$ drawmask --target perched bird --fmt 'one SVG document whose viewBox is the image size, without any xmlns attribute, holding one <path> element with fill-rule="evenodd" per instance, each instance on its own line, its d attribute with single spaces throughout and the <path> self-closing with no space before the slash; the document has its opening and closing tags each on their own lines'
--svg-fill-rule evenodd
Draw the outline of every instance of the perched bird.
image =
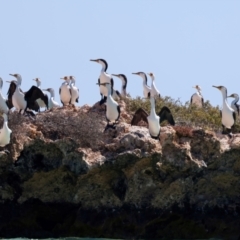
<svg viewBox="0 0 240 240">
<path fill-rule="evenodd" d="M 133 74 L 141 76 L 143 80 L 143 92 L 144 98 L 150 98 L 151 89 L 147 84 L 147 77 L 145 73 L 143 72 L 137 72 L 135 73 L 131 73 Z"/>
<path fill-rule="evenodd" d="M 231 97 L 235 99 L 231 102 L 231 108 L 234 109 L 235 113 L 236 111 L 237 116 L 240 116 L 240 105 L 236 103 L 239 101 L 239 95 L 237 94 L 230 94 L 232 95 L 228 96 L 228 98 Z"/>
<path fill-rule="evenodd" d="M 59 93 L 61 102 L 62 102 L 63 106 L 65 105 L 69 105 L 71 102 L 71 89 L 69 85 L 70 80 L 69 79 L 66 75 L 65 77 L 61 78 L 63 81 L 64 79 L 64 81 L 59 89 Z"/>
<path fill-rule="evenodd" d="M 197 92 L 195 93 L 191 96 L 191 100 L 190 101 L 191 105 L 194 105 L 198 107 L 203 107 L 204 105 L 204 101 L 203 97 L 201 93 L 201 89 L 199 85 L 194 86 L 192 87 L 197 89 Z"/>
<path fill-rule="evenodd" d="M 110 87 L 111 93 L 109 94 L 113 95 L 113 97 L 115 100 L 118 95 L 120 98 L 120 94 L 119 92 L 114 90 L 114 82 L 112 76 L 106 72 L 108 67 L 108 63 L 103 59 L 92 59 L 89 61 L 93 61 L 98 63 L 102 65 L 102 67 L 98 81 L 98 84 L 100 88 L 100 93 L 101 97 L 100 104 L 101 105 L 106 102 L 108 94 L 107 88 L 103 87 L 105 86 L 100 83 L 110 83 Z"/>
<path fill-rule="evenodd" d="M 121 95 L 122 97 L 127 98 L 128 98 L 127 95 L 126 89 L 127 87 L 127 77 L 123 74 L 113 74 L 111 75 L 119 78 L 120 78 L 122 82 Z"/>
<path fill-rule="evenodd" d="M 71 103 L 74 107 L 75 106 L 75 102 L 79 103 L 78 102 L 79 96 L 79 90 L 75 85 L 75 78 L 72 76 L 69 77 L 69 78 L 71 82 L 70 84 L 71 92 Z"/>
<path fill-rule="evenodd" d="M 232 137 L 232 133 L 231 132 L 232 128 L 235 123 L 236 119 L 236 115 L 234 109 L 233 109 L 228 105 L 227 98 L 227 91 L 226 87 L 222 86 L 212 86 L 214 87 L 221 91 L 223 99 L 222 111 L 221 109 L 220 114 L 220 115 L 222 119 L 222 125 L 223 129 L 222 133 L 225 134 L 225 128 L 230 137 Z"/>
<path fill-rule="evenodd" d="M 55 94 L 54 89 L 52 88 L 48 88 L 43 90 L 44 91 L 48 91 L 50 93 L 49 104 L 49 109 L 54 108 L 60 107 L 60 105 L 54 100 Z"/>
<path fill-rule="evenodd" d="M 164 106 L 160 111 L 158 115 L 156 114 L 155 107 L 155 101 L 154 97 L 151 96 L 150 98 L 151 106 L 151 111 L 149 116 L 146 111 L 142 108 L 139 108 L 135 113 L 131 122 L 131 125 L 136 125 L 142 120 L 148 124 L 149 131 L 150 135 L 153 139 L 158 139 L 159 141 L 160 129 L 160 124 L 165 120 L 167 120 L 171 125 L 175 125 L 175 122 L 171 113 L 171 112 L 168 107 Z"/>
<path fill-rule="evenodd" d="M 160 93 L 155 84 L 155 77 L 153 73 L 149 73 L 147 74 L 151 77 L 152 81 L 151 88 L 151 92 L 152 96 L 156 98 L 156 97 L 159 98 L 160 98 Z"/>
<path fill-rule="evenodd" d="M 47 107 L 44 102 L 43 100 L 39 99 L 36 100 L 40 108 L 44 108 L 44 106 L 47 110 Z M 37 86 L 40 90 L 41 88 L 41 80 L 38 78 L 36 78 L 32 80 L 36 81 Z M 48 98 L 48 95 L 47 94 L 43 92 L 46 98 Z"/>
<path fill-rule="evenodd" d="M 106 82 L 107 83 L 101 83 L 99 84 L 107 88 L 108 93 L 106 103 L 106 115 L 107 125 L 104 131 L 106 131 L 109 127 L 111 128 L 115 128 L 115 125 L 118 120 L 120 116 L 120 107 L 116 101 L 113 98 L 111 94 L 111 88 L 110 83 Z M 110 122 L 114 122 L 111 124 L 110 126 Z"/>
<path fill-rule="evenodd" d="M 33 115 L 35 115 L 31 112 L 27 111 L 27 108 L 31 109 L 35 111 L 39 111 L 39 106 L 36 101 L 39 98 L 43 100 L 47 107 L 48 109 L 48 98 L 46 98 L 42 91 L 37 87 L 36 86 L 32 86 L 27 92 L 22 92 L 20 88 L 21 83 L 22 79 L 20 74 L 9 74 L 12 76 L 16 77 L 18 81 L 12 81 L 10 82 L 11 84 L 8 91 L 8 97 L 12 95 L 12 103 L 15 108 L 21 113 L 21 111 L 29 113 Z M 15 87 L 13 87 L 13 84 L 15 84 Z"/>
<path fill-rule="evenodd" d="M 9 112 L 8 101 L 4 96 L 3 98 L 2 91 L 3 81 L 1 77 L 0 79 L 0 111 L 6 113 L 4 114 L 8 114 Z"/>
<path fill-rule="evenodd" d="M 0 146 L 3 147 L 10 143 L 10 136 L 12 132 L 12 131 L 13 130 L 9 129 L 8 124 L 8 118 L 6 114 L 5 113 L 1 113 L 4 120 L 3 125 L 3 126 L 0 130 Z"/>
</svg>

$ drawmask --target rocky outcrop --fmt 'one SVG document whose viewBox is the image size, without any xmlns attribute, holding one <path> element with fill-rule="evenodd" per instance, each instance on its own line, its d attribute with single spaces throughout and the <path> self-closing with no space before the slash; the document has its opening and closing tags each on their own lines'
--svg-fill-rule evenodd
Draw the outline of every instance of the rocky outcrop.
<svg viewBox="0 0 240 240">
<path fill-rule="evenodd" d="M 9 154 L 2 152 L 0 158 L 0 237 L 29 237 L 36 238 L 66 236 L 157 239 L 189 238 L 210 238 L 215 237 L 227 239 L 238 239 L 240 235 L 238 228 L 240 221 L 240 135 L 235 134 L 233 138 L 198 128 L 193 128 L 189 126 L 161 127 L 160 141 L 150 138 L 147 127 L 141 126 L 130 126 L 131 114 L 126 111 L 124 102 L 121 102 L 122 112 L 120 122 L 115 129 L 109 129 L 103 133 L 106 124 L 104 113 L 105 109 L 96 104 L 92 107 L 86 105 L 80 108 L 61 108 L 41 113 L 34 118 L 24 117 L 16 113 L 11 113 L 9 117 L 9 126 L 13 132 L 11 142 L 7 147 Z"/>
</svg>

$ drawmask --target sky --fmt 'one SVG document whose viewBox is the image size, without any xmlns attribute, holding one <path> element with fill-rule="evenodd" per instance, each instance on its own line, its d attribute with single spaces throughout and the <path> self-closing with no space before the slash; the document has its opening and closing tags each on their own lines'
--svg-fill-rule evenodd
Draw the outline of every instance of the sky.
<svg viewBox="0 0 240 240">
<path fill-rule="evenodd" d="M 91 105 L 100 100 L 99 88 L 96 84 L 101 68 L 99 64 L 88 60 L 102 58 L 108 62 L 108 74 L 126 74 L 128 81 L 127 91 L 134 98 L 138 96 L 143 97 L 142 78 L 131 73 L 140 71 L 154 73 L 156 80 L 156 84 L 162 96 L 168 96 L 183 103 L 190 100 L 191 95 L 196 91 L 191 87 L 197 84 L 201 86 L 204 100 L 209 100 L 213 106 L 222 105 L 222 97 L 220 91 L 211 85 L 222 85 L 228 88 L 228 94 L 235 93 L 240 94 L 240 0 L 234 0 L 102 0 L 23 0 L 0 0 L 0 76 L 5 81 L 2 92 L 6 95 L 9 85 L 5 80 L 14 80 L 9 74 L 18 73 L 22 76 L 22 90 L 27 91 L 35 83 L 32 79 L 38 77 L 42 80 L 42 88 L 54 88 L 57 102 L 59 102 L 58 90 L 62 82 L 61 77 L 71 75 L 75 76 L 77 85 L 80 93 L 79 106 L 86 104 Z M 121 90 L 121 82 L 119 78 L 114 78 L 115 89 Z"/>
</svg>

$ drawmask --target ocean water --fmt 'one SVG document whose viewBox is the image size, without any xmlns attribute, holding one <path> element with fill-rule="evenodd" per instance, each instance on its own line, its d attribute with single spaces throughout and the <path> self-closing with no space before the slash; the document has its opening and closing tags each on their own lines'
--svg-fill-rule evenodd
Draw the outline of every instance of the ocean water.
<svg viewBox="0 0 240 240">
<path fill-rule="evenodd" d="M 68 237 L 64 238 L 54 238 L 38 239 L 41 240 L 120 240 L 122 239 L 117 239 L 101 238 L 87 238 L 71 237 Z M 9 238 L 7 239 L 5 240 L 39 240 L 37 239 L 21 238 Z M 6 238 L 0 238 L 2 240 Z"/>
<path fill-rule="evenodd" d="M 64 238 L 54 238 L 38 239 L 41 240 L 124 240 L 122 239 L 117 239 L 101 238 L 87 238 L 71 237 L 68 237 Z M 39 240 L 37 239 L 21 238 L 12 238 L 8 239 L 5 240 Z M 194 240 L 222 240 L 224 239 L 216 238 L 211 238 L 207 239 L 191 239 Z M 182 239 L 172 239 L 175 240 L 184 240 Z M 5 238 L 0 238 L 1 240 Z M 143 238 L 142 240 L 144 240 Z"/>
<path fill-rule="evenodd" d="M 64 238 L 50 238 L 40 239 L 39 240 L 121 240 L 123 239 L 117 239 L 101 238 L 87 238 L 71 237 L 68 237 Z M 5 240 L 3 239 L 10 240 L 37 240 L 38 239 L 24 238 L 2 238 L 0 237 L 1 240 Z"/>
</svg>

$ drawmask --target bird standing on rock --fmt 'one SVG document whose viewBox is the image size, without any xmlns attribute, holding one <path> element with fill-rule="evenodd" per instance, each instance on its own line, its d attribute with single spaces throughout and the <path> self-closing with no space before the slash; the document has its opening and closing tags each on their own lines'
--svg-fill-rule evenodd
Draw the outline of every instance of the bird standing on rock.
<svg viewBox="0 0 240 240">
<path fill-rule="evenodd" d="M 117 97 L 121 98 L 120 94 L 119 92 L 114 90 L 114 81 L 111 75 L 106 72 L 108 67 L 108 64 L 106 60 L 102 59 L 92 59 L 89 61 L 93 61 L 98 63 L 102 65 L 102 67 L 98 81 L 98 83 L 100 90 L 101 99 L 99 103 L 101 105 L 106 102 L 108 94 L 108 93 L 107 89 L 100 83 L 110 83 L 110 94 L 114 96 L 113 97 L 115 100 Z"/>
<path fill-rule="evenodd" d="M 223 129 L 222 133 L 225 134 L 225 128 L 228 134 L 230 138 L 231 136 L 232 138 L 232 128 L 236 120 L 236 115 L 234 110 L 228 105 L 227 98 L 227 88 L 223 86 L 212 86 L 214 87 L 221 91 L 223 100 L 222 111 L 221 109 L 220 114 L 222 121 L 222 125 Z"/>
<path fill-rule="evenodd" d="M 36 100 L 40 108 L 44 108 L 44 106 L 47 110 L 47 107 L 44 102 L 43 100 L 39 99 Z M 35 78 L 35 79 L 32 80 L 35 81 L 36 81 L 37 86 L 40 90 L 41 88 L 41 80 L 39 78 Z M 48 95 L 47 94 L 43 92 L 46 99 L 48 99 Z"/>
<path fill-rule="evenodd" d="M 55 94 L 54 89 L 52 88 L 48 88 L 43 90 L 44 91 L 48 91 L 50 93 L 49 104 L 49 109 L 60 107 L 60 105 L 54 100 Z"/>
<path fill-rule="evenodd" d="M 59 79 L 65 80 L 64 81 L 60 87 L 59 89 L 59 93 L 61 102 L 63 105 L 63 106 L 68 105 L 71 103 L 71 89 L 69 85 L 70 81 L 68 77 L 66 76 L 64 77 Z"/>
<path fill-rule="evenodd" d="M 198 107 L 203 107 L 204 105 L 204 101 L 203 97 L 201 93 L 201 89 L 199 85 L 195 85 L 197 86 L 193 86 L 193 88 L 196 88 L 197 92 L 195 93 L 191 96 L 191 100 L 190 101 L 191 105 L 194 105 Z"/>
<path fill-rule="evenodd" d="M 120 78 L 122 82 L 121 96 L 125 98 L 129 98 L 127 96 L 126 87 L 127 89 L 127 77 L 123 74 L 113 74 L 111 75 L 119 78 Z"/>
<path fill-rule="evenodd" d="M 9 74 L 12 76 L 16 77 L 18 81 L 12 81 L 8 91 L 8 95 L 13 97 L 12 98 L 12 103 L 15 108 L 21 113 L 21 111 L 26 112 L 32 115 L 36 115 L 30 111 L 27 111 L 27 108 L 37 111 L 39 111 L 39 106 L 36 100 L 40 98 L 40 99 L 44 101 L 44 102 L 48 109 L 48 98 L 46 98 L 42 91 L 37 87 L 36 86 L 32 86 L 27 92 L 23 92 L 20 88 L 21 83 L 22 79 L 20 74 Z M 15 87 L 12 87 L 11 85 L 15 85 Z"/>
<path fill-rule="evenodd" d="M 8 100 L 3 97 L 2 92 L 3 81 L 1 77 L 0 79 L 0 111 L 1 111 L 7 114 L 9 113 Z"/>
<path fill-rule="evenodd" d="M 155 107 L 155 101 L 154 97 L 151 96 L 150 99 L 151 104 L 151 108 L 150 115 L 148 115 L 146 111 L 142 108 L 139 108 L 135 113 L 131 122 L 131 125 L 136 125 L 142 120 L 148 124 L 149 132 L 150 136 L 154 139 L 158 139 L 159 141 L 160 131 L 160 123 L 166 120 L 172 125 L 175 125 L 175 122 L 171 113 L 171 112 L 168 107 L 164 106 L 160 111 L 158 115 L 156 114 Z"/>
<path fill-rule="evenodd" d="M 133 73 L 131 74 L 140 75 L 138 76 L 142 77 L 143 81 L 143 94 L 145 99 L 150 98 L 151 89 L 147 84 L 147 75 L 143 72 L 135 72 L 137 73 Z"/>
<path fill-rule="evenodd" d="M 12 132 L 12 131 L 13 130 L 9 129 L 8 124 L 8 118 L 6 114 L 4 113 L 0 113 L 2 115 L 4 122 L 3 121 L 3 126 L 0 130 L 0 145 L 1 147 L 5 147 L 6 145 L 10 143 L 10 136 Z"/>
<path fill-rule="evenodd" d="M 99 84 L 107 88 L 108 93 L 106 103 L 106 115 L 107 125 L 104 131 L 105 131 L 109 128 L 111 128 L 115 129 L 115 125 L 119 119 L 120 117 L 120 107 L 116 101 L 112 98 L 111 93 L 111 88 L 110 83 L 106 82 L 107 83 L 101 83 Z M 110 122 L 112 122 L 111 126 L 110 123 Z"/>
<path fill-rule="evenodd" d="M 78 104 L 79 94 L 79 90 L 75 85 L 75 77 L 71 76 L 69 78 L 71 82 L 70 84 L 71 92 L 71 103 L 74 107 L 75 105 L 76 101 Z"/>
<path fill-rule="evenodd" d="M 236 115 L 239 117 L 240 115 L 240 105 L 236 103 L 239 101 L 239 95 L 235 93 L 233 95 L 232 93 L 229 97 L 228 95 L 228 98 L 231 97 L 235 99 L 231 102 L 231 108 L 235 110 Z"/>
</svg>

